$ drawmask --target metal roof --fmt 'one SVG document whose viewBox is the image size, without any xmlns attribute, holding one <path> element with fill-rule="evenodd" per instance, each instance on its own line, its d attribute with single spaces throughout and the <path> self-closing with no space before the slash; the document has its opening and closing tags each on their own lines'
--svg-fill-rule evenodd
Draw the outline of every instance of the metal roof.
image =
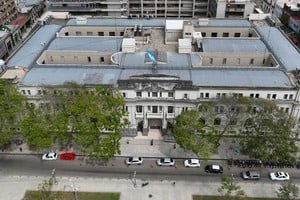
<svg viewBox="0 0 300 200">
<path fill-rule="evenodd" d="M 38 30 L 17 52 L 9 61 L 8 59 L 7 66 L 10 67 L 20 66 L 23 67 L 31 67 L 32 63 L 33 63 L 37 60 L 38 56 L 42 53 L 44 49 L 51 41 L 55 35 L 56 32 L 60 30 L 61 26 L 57 25 L 45 25 Z"/>
<path fill-rule="evenodd" d="M 163 19 L 118 19 L 103 19 L 87 18 L 86 24 L 76 24 L 76 19 L 71 19 L 67 22 L 67 26 L 75 25 L 82 26 L 104 26 L 123 27 L 127 27 L 131 26 L 138 25 L 142 24 L 144 28 L 145 27 L 164 27 L 167 20 Z"/>
<path fill-rule="evenodd" d="M 235 68 L 218 68 L 216 69 L 205 69 L 193 70 L 191 73 L 192 80 L 195 85 L 202 86 L 217 86 L 240 87 L 253 87 L 253 88 L 257 87 L 280 88 L 290 88 L 293 86 L 289 80 L 288 76 L 283 72 L 279 70 L 259 69 L 255 69 L 247 68 L 249 69 Z"/>
<path fill-rule="evenodd" d="M 111 26 L 115 27 L 116 26 L 123 27 L 134 26 L 135 24 L 139 25 L 141 24 L 145 27 L 165 27 L 166 25 L 166 20 L 164 19 L 111 19 L 105 19 L 87 18 L 86 24 L 76 24 L 76 19 L 71 19 L 67 22 L 67 26 L 77 25 L 80 26 Z M 199 24 L 199 20 L 191 20 L 194 25 L 195 26 L 200 27 L 198 26 L 219 27 L 251 27 L 251 23 L 247 20 L 239 19 L 235 20 L 219 19 L 209 19 L 208 18 L 207 23 L 203 23 Z M 177 20 L 170 20 L 171 22 Z M 185 21 L 189 21 L 187 20 L 182 20 Z"/>
<path fill-rule="evenodd" d="M 251 27 L 251 25 L 249 21 L 244 19 L 211 19 L 211 18 L 209 19 L 204 21 L 204 20 L 192 20 L 194 26 L 199 27 L 203 26 L 212 27 Z M 206 21 L 207 23 L 204 22 Z M 200 23 L 198 22 L 200 21 Z"/>
<path fill-rule="evenodd" d="M 156 74 L 164 74 L 177 76 L 182 80 L 191 80 L 195 86 L 209 86 L 216 87 L 220 86 L 225 87 L 243 87 L 254 88 L 258 87 L 267 88 L 292 88 L 293 86 L 285 73 L 279 70 L 262 69 L 226 68 L 218 68 L 212 69 L 208 68 L 200 69 L 166 69 L 158 68 Z M 113 84 L 117 84 L 117 80 L 125 80 L 134 75 L 139 75 L 152 74 L 153 72 L 151 68 L 132 69 L 124 69 L 108 67 L 99 68 L 67 67 L 47 66 L 49 67 L 35 67 L 30 70 L 22 81 L 22 85 L 59 85 L 68 82 L 76 82 L 80 84 L 98 84 L 102 85 Z"/>
<path fill-rule="evenodd" d="M 90 51 L 109 52 L 116 52 L 120 50 L 120 47 L 123 39 L 121 38 L 109 37 L 59 37 L 54 39 L 51 43 L 48 48 L 48 50 L 52 50 L 73 51 Z"/>
<path fill-rule="evenodd" d="M 117 81 L 120 73 L 120 69 L 104 68 L 94 68 L 72 67 L 59 67 L 35 67 L 30 70 L 25 77 L 21 82 L 21 84 L 28 85 L 61 85 L 68 82 L 75 82 L 79 84 L 85 84 L 92 85 L 96 84 L 103 85 L 108 85 L 115 84 Z"/>
<path fill-rule="evenodd" d="M 299 70 L 300 66 L 300 54 L 295 48 L 288 40 L 278 28 L 266 26 L 262 26 L 256 28 L 258 32 L 262 38 L 267 44 L 271 52 L 272 51 L 275 55 L 275 56 L 280 63 L 285 67 L 287 71 L 292 71 L 298 68 Z"/>
<path fill-rule="evenodd" d="M 245 53 L 264 53 L 268 52 L 268 50 L 264 43 L 260 40 L 258 39 L 244 39 L 226 38 L 228 39 L 220 38 L 204 38 L 202 42 L 203 50 L 205 52 L 224 52 Z"/>
</svg>

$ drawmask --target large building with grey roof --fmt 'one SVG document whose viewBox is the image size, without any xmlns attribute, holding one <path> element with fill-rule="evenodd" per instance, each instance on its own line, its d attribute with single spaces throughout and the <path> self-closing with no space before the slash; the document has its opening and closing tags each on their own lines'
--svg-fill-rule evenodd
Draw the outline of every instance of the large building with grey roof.
<svg viewBox="0 0 300 200">
<path fill-rule="evenodd" d="M 273 100 L 283 110 L 298 119 L 300 118 L 298 82 L 295 74 L 300 66 L 300 54 L 277 27 L 254 27 L 246 20 L 203 19 L 195 20 L 170 20 L 152 19 L 148 20 L 102 19 L 91 19 L 81 20 L 71 19 L 64 25 L 43 25 L 5 65 L 9 68 L 22 67 L 28 71 L 18 85 L 21 92 L 28 97 L 29 101 L 37 103 L 38 96 L 43 94 L 44 87 L 59 88 L 65 83 L 74 82 L 91 87 L 99 85 L 112 87 L 120 91 L 125 100 L 130 126 L 125 134 L 134 135 L 140 132 L 146 136 L 152 129 L 159 130 L 165 135 L 171 132 L 171 128 L 175 118 L 181 111 L 198 108 L 205 101 L 235 95 Z M 232 128 L 231 133 L 238 133 L 238 129 Z"/>
</svg>

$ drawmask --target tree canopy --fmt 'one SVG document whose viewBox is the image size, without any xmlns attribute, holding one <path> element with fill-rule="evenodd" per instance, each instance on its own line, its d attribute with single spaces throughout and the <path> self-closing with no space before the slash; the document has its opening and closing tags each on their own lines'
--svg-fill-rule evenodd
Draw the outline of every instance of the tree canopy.
<svg viewBox="0 0 300 200">
<path fill-rule="evenodd" d="M 285 200 L 293 200 L 298 199 L 299 195 L 299 187 L 295 184 L 291 182 L 285 182 L 287 183 L 282 183 L 280 188 L 278 189 L 277 194 L 278 198 Z"/>
<path fill-rule="evenodd" d="M 206 158 L 215 146 L 212 144 L 217 144 L 219 139 L 223 137 L 233 137 L 237 138 L 241 146 L 241 150 L 252 158 L 266 160 L 286 162 L 294 162 L 297 150 L 295 143 L 293 130 L 295 123 L 294 119 L 285 112 L 278 108 L 274 102 L 269 100 L 257 99 L 235 96 L 226 98 L 222 98 L 212 101 L 207 101 L 201 104 L 197 110 L 184 111 L 176 118 L 176 122 L 174 126 L 174 137 L 177 143 L 186 150 L 191 150 L 199 156 Z"/>
<path fill-rule="evenodd" d="M 205 129 L 204 122 L 199 117 L 199 113 L 195 110 L 187 110 L 189 111 L 184 111 L 176 117 L 176 122 L 173 129 L 173 134 L 176 141 L 181 147 L 187 150 L 190 150 L 196 154 L 196 155 L 205 159 L 208 159 L 210 154 L 214 151 L 219 140 L 220 136 L 217 132 L 211 131 L 206 132 Z"/>
<path fill-rule="evenodd" d="M 37 149 L 43 149 L 47 147 L 51 147 L 54 143 L 59 143 L 64 145 L 72 143 L 80 147 L 83 153 L 87 153 L 98 159 L 108 159 L 112 157 L 117 153 L 120 153 L 120 147 L 121 131 L 128 123 L 124 117 L 126 113 L 123 107 L 124 103 L 122 96 L 117 92 L 109 88 L 102 87 L 98 87 L 91 89 L 75 84 L 66 84 L 59 91 L 56 89 L 46 89 L 47 94 L 40 98 L 43 106 L 33 107 L 29 108 L 29 111 L 25 117 L 22 124 L 22 131 L 27 139 L 29 145 Z"/>
<path fill-rule="evenodd" d="M 25 101 L 25 97 L 21 94 L 18 91 L 14 85 L 8 84 L 6 80 L 4 79 L 0 79 L 0 122 L 1 120 L 0 127 L 0 146 L 10 141 L 15 135 L 19 134 L 18 130 L 20 123 L 22 113 L 24 109 Z"/>
</svg>

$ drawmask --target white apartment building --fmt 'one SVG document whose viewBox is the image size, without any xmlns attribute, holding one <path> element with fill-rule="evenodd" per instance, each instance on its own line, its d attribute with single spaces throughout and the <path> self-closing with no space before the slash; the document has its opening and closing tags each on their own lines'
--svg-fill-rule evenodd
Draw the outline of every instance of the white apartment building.
<svg viewBox="0 0 300 200">
<path fill-rule="evenodd" d="M 88 19 L 84 22 L 72 19 L 65 25 L 46 25 L 40 28 L 6 64 L 7 68 L 22 67 L 27 68 L 28 72 L 18 85 L 20 91 L 27 96 L 30 102 L 37 103 L 45 87 L 60 88 L 65 82 L 74 82 L 91 87 L 102 85 L 112 87 L 120 91 L 125 100 L 130 124 L 126 131 L 126 135 L 134 135 L 139 131 L 146 135 L 152 129 L 160 130 L 164 135 L 170 134 L 175 117 L 183 110 L 196 109 L 204 102 L 208 100 L 214 100 L 227 96 L 236 95 L 273 100 L 279 107 L 297 119 L 300 119 L 299 92 L 297 75 L 300 64 L 300 54 L 278 28 L 266 26 L 254 27 L 246 20 L 223 20 L 219 19 L 183 20 L 166 20 L 160 19 L 140 20 L 114 19 Z M 232 134 L 239 131 L 232 129 Z M 153 58 L 149 57 L 149 50 Z"/>
<path fill-rule="evenodd" d="M 232 17 L 247 18 L 249 14 L 253 12 L 254 6 L 254 2 L 251 0 L 176 0 L 172 1 L 164 0 L 112 0 L 71 1 L 59 0 L 47 0 L 46 3 L 47 10 L 52 11 L 62 11 L 77 15 L 78 14 L 87 14 L 105 17 L 105 16 L 112 17 L 144 18 L 148 19 L 153 18 L 188 18 L 211 17 L 223 18 L 226 17 L 230 18 Z"/>
</svg>

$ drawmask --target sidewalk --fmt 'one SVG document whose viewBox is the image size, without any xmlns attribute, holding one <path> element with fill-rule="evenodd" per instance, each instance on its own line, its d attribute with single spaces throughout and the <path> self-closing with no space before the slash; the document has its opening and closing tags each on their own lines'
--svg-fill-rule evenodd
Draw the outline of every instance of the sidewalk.
<svg viewBox="0 0 300 200">
<path fill-rule="evenodd" d="M 220 187 L 220 183 L 176 181 L 176 185 L 174 186 L 171 181 L 149 181 L 149 186 L 141 187 L 143 181 L 138 179 L 136 181 L 137 185 L 135 188 L 131 179 L 109 179 L 87 178 L 75 178 L 61 177 L 57 177 L 58 184 L 53 186 L 53 191 L 57 190 L 64 191 L 72 191 L 71 185 L 75 186 L 79 191 L 94 192 L 121 192 L 120 200 L 136 200 L 149 199 L 149 195 L 151 194 L 153 200 L 192 200 L 192 195 L 200 194 L 205 195 L 218 195 L 217 188 Z M 0 199 L 19 200 L 23 198 L 26 190 L 37 190 L 39 184 L 50 177 L 27 177 L 23 176 L 19 177 L 15 176 L 2 176 L 0 180 L 0 189 L 1 187 Z M 280 187 L 279 183 L 261 183 L 257 182 L 247 183 L 241 182 L 239 184 L 246 193 L 247 196 L 256 197 L 268 197 L 272 198 L 276 197 L 275 191 Z"/>
</svg>

